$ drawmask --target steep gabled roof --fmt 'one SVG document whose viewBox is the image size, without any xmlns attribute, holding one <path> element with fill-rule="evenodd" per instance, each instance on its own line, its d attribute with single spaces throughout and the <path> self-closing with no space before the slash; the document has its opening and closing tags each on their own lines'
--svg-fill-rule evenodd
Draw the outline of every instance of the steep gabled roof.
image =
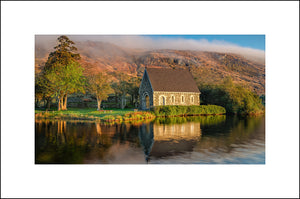
<svg viewBox="0 0 300 199">
<path fill-rule="evenodd" d="M 157 91 L 178 92 L 195 92 L 200 93 L 198 88 L 193 78 L 193 77 L 189 71 L 184 69 L 179 69 L 157 68 L 146 68 L 146 71 L 150 80 L 153 90 L 153 91 Z"/>
</svg>

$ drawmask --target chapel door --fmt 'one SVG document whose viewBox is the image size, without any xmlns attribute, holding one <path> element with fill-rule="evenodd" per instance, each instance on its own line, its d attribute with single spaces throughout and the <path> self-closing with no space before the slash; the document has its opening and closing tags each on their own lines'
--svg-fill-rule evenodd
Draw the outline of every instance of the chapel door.
<svg viewBox="0 0 300 199">
<path fill-rule="evenodd" d="M 150 107 L 150 100 L 148 95 L 147 94 L 145 98 L 146 104 L 146 109 L 149 109 Z"/>
</svg>

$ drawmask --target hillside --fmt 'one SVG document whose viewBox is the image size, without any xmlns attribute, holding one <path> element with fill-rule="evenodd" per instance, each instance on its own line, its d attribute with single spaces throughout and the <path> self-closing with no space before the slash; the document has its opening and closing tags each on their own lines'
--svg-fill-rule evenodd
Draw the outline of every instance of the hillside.
<svg viewBox="0 0 300 199">
<path fill-rule="evenodd" d="M 113 44 L 101 42 L 88 41 L 84 42 L 75 42 L 81 57 L 81 64 L 85 69 L 85 74 L 95 73 L 99 71 L 106 71 L 110 72 L 119 71 L 123 72 L 132 76 L 137 76 L 141 77 L 146 66 L 181 68 L 188 68 L 192 73 L 197 83 L 197 84 L 206 83 L 210 84 L 218 82 L 228 75 L 232 77 L 235 82 L 248 84 L 254 92 L 260 95 L 265 93 L 265 67 L 264 65 L 252 62 L 239 55 L 226 53 L 196 51 L 180 50 L 153 50 L 149 51 L 141 49 L 130 49 L 122 48 Z M 36 73 L 38 73 L 47 59 L 49 52 L 53 51 L 53 47 L 47 48 L 43 45 L 36 43 L 35 54 L 35 67 Z"/>
</svg>

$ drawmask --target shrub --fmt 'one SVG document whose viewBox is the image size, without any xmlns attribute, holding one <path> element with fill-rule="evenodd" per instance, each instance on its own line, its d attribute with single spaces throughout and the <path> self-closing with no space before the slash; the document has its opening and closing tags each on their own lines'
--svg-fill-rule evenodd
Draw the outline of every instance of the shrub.
<svg viewBox="0 0 300 199">
<path fill-rule="evenodd" d="M 210 85 L 202 85 L 198 88 L 201 92 L 201 102 L 204 104 L 213 104 L 225 107 L 227 113 L 248 114 L 258 114 L 264 112 L 264 104 L 262 100 L 264 96 L 261 98 L 255 93 L 250 90 L 246 85 L 242 85 L 234 83 L 230 77 L 227 77 L 222 84 Z"/>
<path fill-rule="evenodd" d="M 117 120 L 121 121 L 123 119 L 122 116 L 118 115 L 115 117 L 115 120 Z"/>
<path fill-rule="evenodd" d="M 107 115 L 103 117 L 102 120 L 107 121 L 112 121 L 116 118 L 115 117 L 111 115 Z"/>
<path fill-rule="evenodd" d="M 124 120 L 138 120 L 152 118 L 156 116 L 149 112 L 131 112 L 126 114 L 123 117 Z"/>
<path fill-rule="evenodd" d="M 225 108 L 220 106 L 214 105 L 202 105 L 198 106 L 194 105 L 192 106 L 158 106 L 153 108 L 153 113 L 157 116 L 164 116 L 164 117 L 168 116 L 168 117 L 185 115 L 198 115 L 217 114 L 225 114 L 226 112 Z"/>
</svg>

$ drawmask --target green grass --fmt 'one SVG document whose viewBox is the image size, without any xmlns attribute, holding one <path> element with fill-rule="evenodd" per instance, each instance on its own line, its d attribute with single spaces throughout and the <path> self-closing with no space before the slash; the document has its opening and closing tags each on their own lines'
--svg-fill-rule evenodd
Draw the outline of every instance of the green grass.
<svg viewBox="0 0 300 199">
<path fill-rule="evenodd" d="M 68 108 L 68 110 L 60 111 L 51 110 L 49 111 L 35 110 L 35 114 L 36 118 L 44 118 L 51 119 L 49 118 L 58 119 L 84 119 L 93 120 L 114 121 L 120 121 L 133 120 L 146 119 L 155 116 L 150 113 L 145 111 L 141 112 L 134 112 L 133 109 L 107 109 L 112 111 L 110 112 L 102 112 L 98 111 L 94 108 Z"/>
<path fill-rule="evenodd" d="M 195 105 L 191 106 L 158 106 L 153 108 L 153 113 L 157 116 L 168 117 L 179 116 L 183 116 L 202 115 L 212 115 L 225 114 L 226 112 L 225 108 L 215 105 L 200 105 L 198 106 Z"/>
<path fill-rule="evenodd" d="M 156 107 L 151 111 L 142 111 L 134 112 L 134 109 L 107 109 L 112 111 L 106 112 L 102 112 L 98 111 L 94 108 L 68 108 L 68 110 L 60 111 L 53 110 L 47 111 L 39 110 L 35 110 L 35 115 L 37 119 L 66 119 L 89 120 L 99 120 L 108 122 L 141 121 L 149 119 L 154 119 L 156 116 L 161 117 L 187 116 L 194 115 L 208 115 L 225 114 L 226 112 L 224 108 L 219 106 L 213 105 L 201 105 L 199 106 L 160 106 Z"/>
</svg>

